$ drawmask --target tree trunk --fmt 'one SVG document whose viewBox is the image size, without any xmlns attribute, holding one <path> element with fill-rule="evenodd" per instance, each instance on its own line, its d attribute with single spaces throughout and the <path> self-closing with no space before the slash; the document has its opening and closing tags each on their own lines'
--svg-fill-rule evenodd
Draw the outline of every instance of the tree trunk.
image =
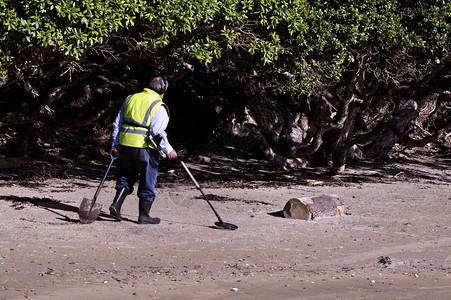
<svg viewBox="0 0 451 300">
<path fill-rule="evenodd" d="M 386 129 L 379 137 L 369 144 L 361 148 L 364 156 L 371 157 L 379 159 L 386 157 L 388 153 L 399 139 L 392 131 Z M 413 117 L 418 107 L 417 102 L 411 99 L 403 105 L 399 111 L 394 117 L 391 122 L 391 123 L 399 132 L 403 133 L 408 123 Z"/>
<path fill-rule="evenodd" d="M 343 127 L 336 132 L 332 145 L 329 151 L 331 151 L 327 155 L 327 166 L 332 167 L 334 163 L 334 152 L 339 151 L 339 146 L 345 142 L 348 138 L 354 135 L 354 122 L 357 109 L 354 107 L 349 109 L 349 114 L 344 123 Z M 344 149 L 342 151 L 346 152 L 350 149 Z M 345 160 L 341 167 L 344 168 Z M 345 156 L 346 158 L 346 154 L 342 154 Z"/>
</svg>

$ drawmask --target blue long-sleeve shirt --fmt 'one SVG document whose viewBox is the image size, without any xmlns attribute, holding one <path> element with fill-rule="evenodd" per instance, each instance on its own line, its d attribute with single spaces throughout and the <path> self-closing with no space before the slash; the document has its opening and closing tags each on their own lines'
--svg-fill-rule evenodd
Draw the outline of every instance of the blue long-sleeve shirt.
<svg viewBox="0 0 451 300">
<path fill-rule="evenodd" d="M 154 136 L 160 135 L 162 139 L 159 145 L 161 149 L 166 153 L 164 154 L 169 154 L 173 149 L 168 140 L 167 135 L 165 131 L 168 125 L 169 121 L 169 117 L 165 107 L 162 104 L 155 112 L 154 116 L 152 118 L 150 126 L 150 131 L 153 137 Z M 119 135 L 121 127 L 122 127 L 125 110 L 125 105 L 122 106 L 113 124 L 112 142 L 112 146 L 119 145 Z"/>
</svg>

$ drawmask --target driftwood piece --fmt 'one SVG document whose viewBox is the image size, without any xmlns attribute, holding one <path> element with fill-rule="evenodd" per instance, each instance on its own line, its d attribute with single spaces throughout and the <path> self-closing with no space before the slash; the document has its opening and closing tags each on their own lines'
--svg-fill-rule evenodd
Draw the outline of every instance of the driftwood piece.
<svg viewBox="0 0 451 300">
<path fill-rule="evenodd" d="M 343 200 L 339 197 L 335 195 L 331 195 L 321 194 L 323 195 L 316 196 L 309 198 L 293 198 L 288 201 L 285 206 L 283 210 L 283 214 L 286 218 L 306 220 L 311 220 L 318 217 L 335 216 L 341 216 L 344 212 Z"/>
</svg>

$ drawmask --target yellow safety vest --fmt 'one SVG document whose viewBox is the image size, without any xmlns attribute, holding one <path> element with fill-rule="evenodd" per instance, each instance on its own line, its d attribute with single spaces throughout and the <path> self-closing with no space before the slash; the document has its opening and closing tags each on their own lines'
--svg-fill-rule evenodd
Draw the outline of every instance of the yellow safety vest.
<svg viewBox="0 0 451 300">
<path fill-rule="evenodd" d="M 120 145 L 123 145 L 138 148 L 154 148 L 153 146 L 147 143 L 147 137 L 150 127 L 151 121 L 157 109 L 163 104 L 167 110 L 169 115 L 168 107 L 163 102 L 159 95 L 155 92 L 147 88 L 144 88 L 143 92 L 131 95 L 127 98 L 124 104 L 125 108 L 123 123 L 120 130 L 119 139 Z"/>
</svg>

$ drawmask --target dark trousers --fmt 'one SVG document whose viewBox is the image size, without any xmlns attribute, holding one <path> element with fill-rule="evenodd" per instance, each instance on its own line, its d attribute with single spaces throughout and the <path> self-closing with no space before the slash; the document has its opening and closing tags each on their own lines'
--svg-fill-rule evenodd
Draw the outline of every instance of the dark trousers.
<svg viewBox="0 0 451 300">
<path fill-rule="evenodd" d="M 156 150 L 130 147 L 121 145 L 119 154 L 118 177 L 116 184 L 116 189 L 127 188 L 130 195 L 133 191 L 133 187 L 136 182 L 139 181 L 137 195 L 139 199 L 151 202 L 155 200 L 155 194 L 154 190 L 157 178 L 159 166 L 159 155 Z"/>
</svg>

